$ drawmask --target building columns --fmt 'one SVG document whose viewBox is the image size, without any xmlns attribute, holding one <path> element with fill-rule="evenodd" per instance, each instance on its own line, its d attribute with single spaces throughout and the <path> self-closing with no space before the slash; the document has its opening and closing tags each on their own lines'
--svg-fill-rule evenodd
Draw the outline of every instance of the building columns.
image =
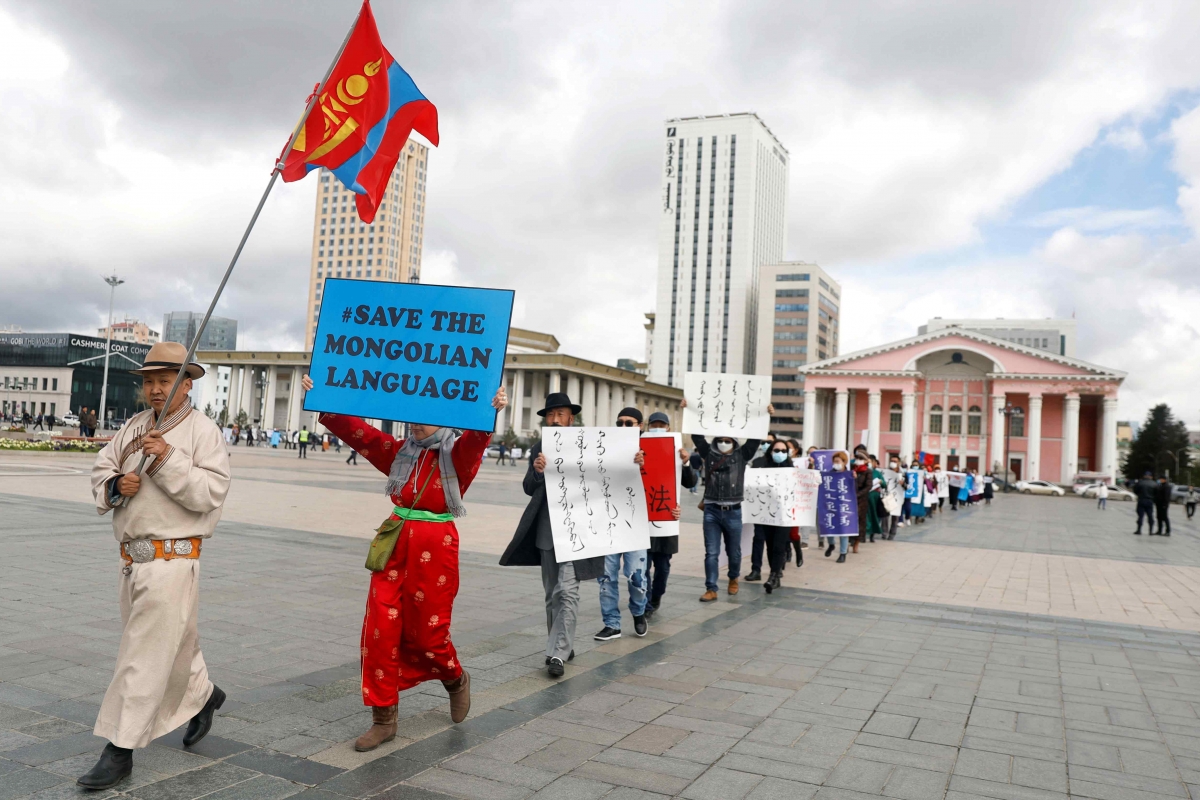
<svg viewBox="0 0 1200 800">
<path fill-rule="evenodd" d="M 835 402 L 832 444 L 833 449 L 847 449 L 848 401 L 849 397 L 848 389 L 837 389 L 835 395 Z"/>
<path fill-rule="evenodd" d="M 902 396 L 901 447 L 900 457 L 903 462 L 910 462 L 914 454 L 915 434 L 915 393 L 911 391 L 903 391 Z"/>
<path fill-rule="evenodd" d="M 1080 397 L 1076 394 L 1067 394 L 1064 401 L 1064 424 L 1062 469 L 1061 482 L 1065 484 L 1072 483 L 1078 471 Z"/>
<path fill-rule="evenodd" d="M 266 368 L 266 382 L 264 404 L 261 426 L 267 429 L 273 429 L 275 426 L 275 406 L 278 375 L 277 367 L 271 366 Z"/>
<path fill-rule="evenodd" d="M 806 389 L 804 393 L 802 441 L 802 446 L 805 453 L 812 447 L 816 445 L 818 424 L 817 399 L 817 391 L 813 389 Z"/>
<path fill-rule="evenodd" d="M 253 423 L 252 415 L 250 413 L 250 400 L 253 394 L 254 368 L 250 366 L 243 366 L 241 369 L 241 379 L 239 385 L 238 399 L 236 413 L 247 412 L 247 423 Z"/>
<path fill-rule="evenodd" d="M 596 426 L 609 426 L 614 424 L 614 419 L 612 409 L 612 384 L 606 380 L 598 384 L 596 404 Z"/>
<path fill-rule="evenodd" d="M 580 380 L 578 376 L 573 374 L 569 374 L 567 384 L 567 393 L 572 402 L 578 403 L 580 399 Z"/>
<path fill-rule="evenodd" d="M 999 464 L 1007 482 L 1007 467 L 1004 450 L 1005 440 L 1005 418 L 1002 410 L 1006 404 L 1006 394 L 996 394 L 991 397 L 992 407 L 992 419 L 990 435 L 991 451 L 991 465 L 993 469 Z"/>
<path fill-rule="evenodd" d="M 1040 480 L 1040 459 L 1042 420 L 1042 396 L 1030 395 L 1029 399 L 1027 441 L 1026 466 L 1025 480 Z"/>
<path fill-rule="evenodd" d="M 549 393 L 556 393 L 561 391 L 561 374 L 557 370 L 550 372 L 549 389 Z"/>
<path fill-rule="evenodd" d="M 516 369 L 513 373 L 513 396 L 511 401 L 512 411 L 512 422 L 510 426 L 519 437 L 524 435 L 524 370 Z"/>
<path fill-rule="evenodd" d="M 868 393 L 867 447 L 870 454 L 879 455 L 880 439 L 881 390 L 871 389 Z"/>
<path fill-rule="evenodd" d="M 584 426 L 595 426 L 595 380 L 589 377 L 584 377 L 581 381 L 581 398 L 578 402 L 582 409 L 581 413 Z"/>
<path fill-rule="evenodd" d="M 303 369 L 295 366 L 292 371 L 288 404 L 287 425 L 287 431 L 299 430 L 300 422 L 299 423 L 301 409 L 302 381 Z"/>
<path fill-rule="evenodd" d="M 1108 476 L 1115 484 L 1117 469 L 1117 458 L 1116 435 L 1118 400 L 1114 397 L 1104 397 L 1102 406 L 1100 451 L 1101 455 L 1101 471 Z"/>
</svg>

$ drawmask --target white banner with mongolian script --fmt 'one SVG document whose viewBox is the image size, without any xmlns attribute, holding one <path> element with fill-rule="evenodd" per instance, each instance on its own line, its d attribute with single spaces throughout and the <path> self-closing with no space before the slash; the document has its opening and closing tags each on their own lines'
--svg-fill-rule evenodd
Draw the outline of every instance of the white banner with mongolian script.
<svg viewBox="0 0 1200 800">
<path fill-rule="evenodd" d="M 771 376 L 689 372 L 685 374 L 684 391 L 687 404 L 684 410 L 683 431 L 690 434 L 699 434 L 707 437 L 726 436 L 741 440 L 765 438 L 769 430 L 770 420 L 767 409 L 770 402 Z"/>
</svg>

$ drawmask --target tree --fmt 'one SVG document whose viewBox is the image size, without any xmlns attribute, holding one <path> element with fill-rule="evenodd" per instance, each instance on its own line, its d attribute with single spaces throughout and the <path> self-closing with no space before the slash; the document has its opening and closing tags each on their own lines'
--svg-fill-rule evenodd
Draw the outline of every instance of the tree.
<svg viewBox="0 0 1200 800">
<path fill-rule="evenodd" d="M 235 417 L 235 424 L 237 424 L 240 429 L 244 429 L 248 422 L 248 413 L 244 410 L 240 410 Z"/>
<path fill-rule="evenodd" d="M 1122 472 L 1128 480 L 1137 480 L 1148 470 L 1157 477 L 1169 473 L 1178 481 L 1181 475 L 1190 475 L 1190 452 L 1188 432 L 1184 423 L 1175 419 L 1168 405 L 1160 404 L 1150 410 L 1138 436 L 1132 443 L 1122 466 Z"/>
<path fill-rule="evenodd" d="M 212 403 L 207 403 L 204 409 L 204 414 L 209 418 L 215 421 L 216 415 L 211 404 Z"/>
</svg>

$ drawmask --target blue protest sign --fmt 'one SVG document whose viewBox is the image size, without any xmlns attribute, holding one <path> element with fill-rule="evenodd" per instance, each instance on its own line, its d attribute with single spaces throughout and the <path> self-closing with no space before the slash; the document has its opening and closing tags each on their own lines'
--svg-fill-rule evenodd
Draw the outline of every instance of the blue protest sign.
<svg viewBox="0 0 1200 800">
<path fill-rule="evenodd" d="M 842 451 L 834 450 L 815 450 L 808 454 L 813 460 L 813 468 L 823 472 L 832 470 L 832 456 L 836 453 Z"/>
<path fill-rule="evenodd" d="M 310 372 L 314 385 L 304 398 L 304 409 L 492 432 L 496 415 L 490 401 L 501 384 L 514 293 L 510 290 L 480 289 L 450 286 L 327 278 L 314 343 Z"/>
<path fill-rule="evenodd" d="M 818 490 L 817 522 L 820 536 L 858 536 L 858 510 L 854 474 L 850 472 L 823 472 Z"/>
<path fill-rule="evenodd" d="M 921 473 L 918 471 L 910 471 L 906 472 L 906 482 L 905 497 L 911 499 L 919 498 L 921 483 Z"/>
</svg>

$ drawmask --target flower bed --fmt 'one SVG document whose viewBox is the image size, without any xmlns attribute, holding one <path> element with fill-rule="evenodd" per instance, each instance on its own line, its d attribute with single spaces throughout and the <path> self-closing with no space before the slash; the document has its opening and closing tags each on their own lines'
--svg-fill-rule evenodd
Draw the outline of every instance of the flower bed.
<svg viewBox="0 0 1200 800">
<path fill-rule="evenodd" d="M 0 438 L 0 450 L 41 451 L 56 451 L 93 453 L 101 450 L 106 443 L 81 440 L 55 441 L 29 441 L 6 438 Z"/>
</svg>

